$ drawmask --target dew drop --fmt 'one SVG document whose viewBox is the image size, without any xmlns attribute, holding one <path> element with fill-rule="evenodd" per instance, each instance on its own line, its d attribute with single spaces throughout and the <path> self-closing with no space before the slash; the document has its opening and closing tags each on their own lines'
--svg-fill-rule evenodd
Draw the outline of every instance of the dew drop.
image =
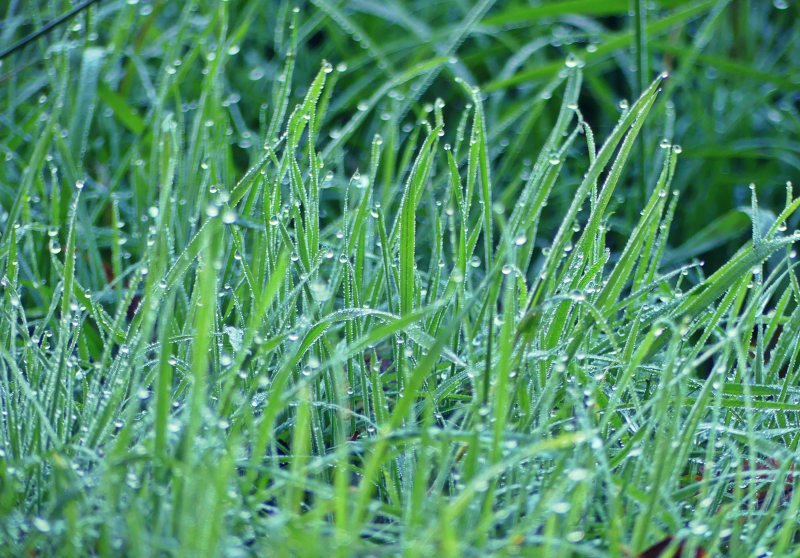
<svg viewBox="0 0 800 558">
<path fill-rule="evenodd" d="M 583 539 L 585 535 L 584 531 L 578 530 L 567 533 L 565 537 L 568 542 L 575 543 L 579 542 Z"/>
<path fill-rule="evenodd" d="M 325 281 L 317 280 L 310 283 L 309 287 L 312 295 L 316 300 L 320 302 L 324 302 L 330 299 L 331 294 L 328 285 Z"/>
<path fill-rule="evenodd" d="M 235 212 L 231 210 L 225 210 L 222 215 L 222 219 L 223 223 L 228 224 L 232 224 L 236 222 L 237 216 Z"/>
<path fill-rule="evenodd" d="M 704 535 L 708 531 L 708 527 L 704 524 L 691 522 L 690 528 L 693 535 L 700 536 Z"/>
<path fill-rule="evenodd" d="M 566 474 L 570 481 L 579 482 L 584 480 L 588 477 L 589 473 L 588 469 L 582 468 L 576 468 L 571 470 Z"/>
<path fill-rule="evenodd" d="M 42 533 L 49 533 L 51 529 L 50 523 L 46 519 L 39 517 L 33 519 L 32 523 L 35 528 Z"/>
</svg>

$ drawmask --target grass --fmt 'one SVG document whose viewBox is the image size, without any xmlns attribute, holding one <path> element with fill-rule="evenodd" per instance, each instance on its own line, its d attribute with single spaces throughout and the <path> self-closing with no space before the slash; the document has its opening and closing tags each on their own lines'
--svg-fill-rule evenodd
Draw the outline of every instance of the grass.
<svg viewBox="0 0 800 558">
<path fill-rule="evenodd" d="M 782 9 L 745 1 L 643 2 L 605 2 L 514 3 L 313 2 L 268 10 L 263 2 L 102 3 L 3 61 L 0 267 L 0 554 L 25 556 L 466 555 L 595 556 L 798 555 L 800 493 L 795 487 L 800 408 L 800 290 L 795 269 L 799 199 L 787 182 L 796 166 L 796 28 Z M 38 7 L 11 3 L 0 33 L 4 46 L 64 11 L 56 2 Z"/>
</svg>

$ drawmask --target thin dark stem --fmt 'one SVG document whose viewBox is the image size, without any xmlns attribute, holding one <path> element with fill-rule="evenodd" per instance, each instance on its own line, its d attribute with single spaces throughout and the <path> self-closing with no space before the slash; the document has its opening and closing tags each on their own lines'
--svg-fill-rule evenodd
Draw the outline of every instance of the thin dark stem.
<svg viewBox="0 0 800 558">
<path fill-rule="evenodd" d="M 48 33 L 63 23 L 81 12 L 100 0 L 85 0 L 66 13 L 52 20 L 39 29 L 30 34 L 11 46 L 1 51 L 0 52 L 0 60 L 4 59 L 38 38 Z"/>
</svg>

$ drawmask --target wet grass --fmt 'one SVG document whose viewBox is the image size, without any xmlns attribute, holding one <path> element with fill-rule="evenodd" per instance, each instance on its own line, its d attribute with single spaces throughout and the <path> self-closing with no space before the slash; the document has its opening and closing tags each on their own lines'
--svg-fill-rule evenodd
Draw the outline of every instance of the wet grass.
<svg viewBox="0 0 800 558">
<path fill-rule="evenodd" d="M 800 537 L 795 467 L 798 458 L 800 286 L 796 277 L 797 207 L 791 184 L 796 128 L 796 30 L 780 4 L 737 2 L 565 2 L 537 5 L 485 1 L 450 5 L 313 1 L 303 8 L 259 2 L 103 3 L 2 61 L 0 68 L 2 235 L 0 239 L 0 553 L 12 555 L 116 556 L 375 555 L 688 556 L 792 555 Z M 0 35 L 8 44 L 61 11 L 13 4 Z M 764 34 L 748 33 L 746 20 L 762 26 Z"/>
</svg>

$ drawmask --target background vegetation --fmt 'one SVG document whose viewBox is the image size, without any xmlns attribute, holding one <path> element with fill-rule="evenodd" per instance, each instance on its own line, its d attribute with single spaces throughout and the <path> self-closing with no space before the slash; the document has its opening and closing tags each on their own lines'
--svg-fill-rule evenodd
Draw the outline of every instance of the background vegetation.
<svg viewBox="0 0 800 558">
<path fill-rule="evenodd" d="M 99 1 L 55 30 L 3 58 L 0 67 L 0 270 L 0 553 L 12 555 L 208 555 L 515 554 L 549 556 L 790 555 L 798 541 L 798 359 L 797 205 L 790 182 L 800 165 L 800 55 L 796 5 L 781 0 L 463 1 Z M 2 7 L 1 49 L 73 7 L 68 1 L 11 2 Z"/>
</svg>

